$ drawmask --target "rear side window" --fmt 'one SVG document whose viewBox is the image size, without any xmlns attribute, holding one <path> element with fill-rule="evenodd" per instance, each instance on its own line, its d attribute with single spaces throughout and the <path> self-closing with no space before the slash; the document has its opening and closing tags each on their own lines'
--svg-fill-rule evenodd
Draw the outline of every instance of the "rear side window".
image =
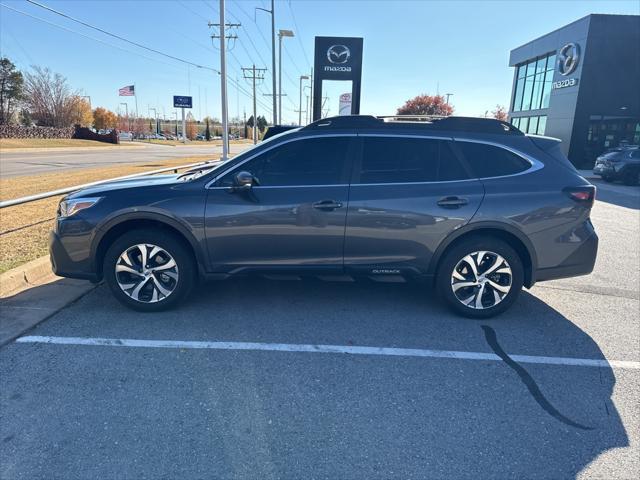
<svg viewBox="0 0 640 480">
<path fill-rule="evenodd" d="M 519 156 L 503 148 L 486 144 L 472 142 L 458 141 L 456 143 L 462 152 L 475 177 L 482 178 L 503 176 L 516 174 L 525 171 L 532 165 Z"/>
<path fill-rule="evenodd" d="M 383 183 L 406 183 L 429 182 L 467 179 L 468 175 L 446 141 L 431 139 L 399 137 L 363 137 L 363 152 L 358 184 Z"/>
</svg>

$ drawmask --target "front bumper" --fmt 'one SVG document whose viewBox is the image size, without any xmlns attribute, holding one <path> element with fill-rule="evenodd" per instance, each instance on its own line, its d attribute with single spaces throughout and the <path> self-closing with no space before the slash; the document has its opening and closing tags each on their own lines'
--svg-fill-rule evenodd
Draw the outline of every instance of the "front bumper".
<svg viewBox="0 0 640 480">
<path fill-rule="evenodd" d="M 69 255 L 66 243 L 69 243 L 65 237 L 64 241 L 55 231 L 50 231 L 49 244 L 50 260 L 54 274 L 63 277 L 84 279 L 94 282 L 100 281 L 88 256 L 84 256 L 79 258 L 73 258 Z"/>
</svg>

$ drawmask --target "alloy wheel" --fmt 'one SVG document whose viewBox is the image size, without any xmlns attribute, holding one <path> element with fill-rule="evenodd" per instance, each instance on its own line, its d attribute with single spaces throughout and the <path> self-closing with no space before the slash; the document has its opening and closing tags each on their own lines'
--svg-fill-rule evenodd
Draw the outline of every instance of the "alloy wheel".
<svg viewBox="0 0 640 480">
<path fill-rule="evenodd" d="M 118 286 L 128 296 L 136 301 L 144 303 L 155 303 L 163 300 L 173 293 L 178 284 L 179 276 L 177 263 L 170 253 L 158 246 L 151 244 L 145 243 L 133 245 L 121 253 L 115 265 L 115 275 Z"/>
<path fill-rule="evenodd" d="M 454 268 L 451 277 L 451 287 L 456 298 L 464 305 L 473 309 L 485 309 L 493 307 L 500 303 L 510 292 L 513 279 L 512 270 L 505 258 L 495 252 L 487 251 L 477 251 L 467 255 L 458 262 Z"/>
</svg>

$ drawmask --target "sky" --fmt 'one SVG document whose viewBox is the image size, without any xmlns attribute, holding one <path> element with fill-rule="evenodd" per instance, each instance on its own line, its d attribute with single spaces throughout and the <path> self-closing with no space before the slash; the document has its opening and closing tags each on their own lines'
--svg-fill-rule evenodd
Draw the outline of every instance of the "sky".
<svg viewBox="0 0 640 480">
<path fill-rule="evenodd" d="M 509 50 L 591 13 L 640 14 L 640 0 L 572 1 L 534 1 L 324 0 L 281 0 L 275 2 L 276 29 L 291 29 L 296 37 L 283 39 L 283 123 L 298 122 L 299 78 L 312 70 L 314 36 L 348 36 L 364 38 L 361 114 L 391 115 L 408 99 L 420 94 L 452 93 L 450 101 L 458 115 L 482 116 L 498 104 L 508 107 L 514 73 L 508 62 Z M 0 0 L 0 33 L 0 55 L 8 57 L 24 72 L 36 64 L 64 75 L 73 88 L 90 97 L 93 108 L 101 106 L 124 113 L 123 101 L 131 114 L 136 107 L 133 97 L 118 97 L 118 88 L 132 84 L 136 85 L 138 114 L 146 115 L 155 108 L 161 117 L 174 118 L 172 95 L 193 95 L 193 116 L 221 117 L 220 76 L 212 70 L 190 66 L 116 39 L 45 10 L 23 0 Z M 68 1 L 38 0 L 38 2 L 97 27 L 172 56 L 218 71 L 220 67 L 220 53 L 210 36 L 217 31 L 207 24 L 219 22 L 219 0 Z M 258 114 L 271 120 L 271 15 L 255 8 L 270 8 L 269 0 L 226 0 L 227 22 L 242 23 L 233 32 L 238 40 L 230 41 L 227 64 L 230 117 L 252 114 L 251 84 L 243 78 L 242 67 L 268 68 L 258 88 Z M 328 115 L 338 114 L 338 95 L 349 89 L 332 83 L 326 90 Z"/>
</svg>

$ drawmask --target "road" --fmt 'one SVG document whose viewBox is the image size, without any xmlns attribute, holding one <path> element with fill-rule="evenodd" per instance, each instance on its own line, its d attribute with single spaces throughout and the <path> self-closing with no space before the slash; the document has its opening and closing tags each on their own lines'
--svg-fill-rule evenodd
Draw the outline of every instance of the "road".
<svg viewBox="0 0 640 480">
<path fill-rule="evenodd" d="M 602 184 L 592 218 L 602 241 L 594 273 L 585 277 L 541 283 L 523 294 L 512 310 L 495 320 L 473 321 L 452 316 L 422 285 L 252 279 L 208 283 L 200 287 L 186 305 L 169 313 L 145 315 L 125 310 L 100 286 L 29 333 L 29 337 L 0 349 L 0 479 L 173 478 L 325 478 L 329 479 L 492 478 L 583 478 L 636 479 L 640 473 L 640 189 Z"/>
<path fill-rule="evenodd" d="M 82 168 L 101 167 L 142 162 L 150 162 L 191 156 L 210 155 L 214 158 L 219 158 L 221 154 L 221 146 L 171 146 L 149 144 L 136 147 L 114 148 L 106 148 L 94 147 L 90 149 L 66 150 L 57 151 L 53 148 L 49 151 L 27 152 L 12 152 L 8 150 L 2 150 L 0 161 L 0 178 L 5 178 L 28 175 L 57 172 L 73 169 Z M 231 145 L 231 153 L 237 153 L 251 146 L 250 145 Z"/>
</svg>

